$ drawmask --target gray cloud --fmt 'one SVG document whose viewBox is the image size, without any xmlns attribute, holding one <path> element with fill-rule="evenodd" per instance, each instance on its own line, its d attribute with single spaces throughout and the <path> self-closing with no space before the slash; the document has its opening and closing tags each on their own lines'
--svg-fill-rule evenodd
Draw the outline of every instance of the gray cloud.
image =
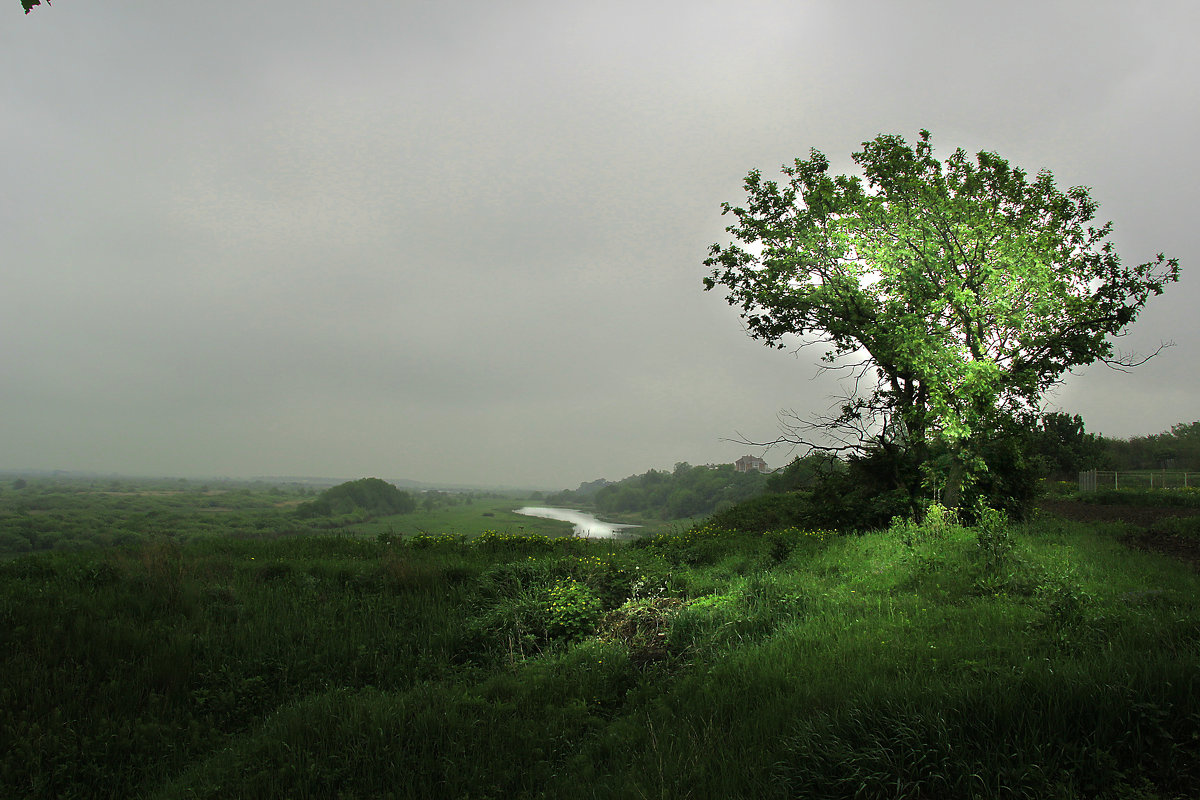
<svg viewBox="0 0 1200 800">
<path fill-rule="evenodd" d="M 746 450 L 723 437 L 772 437 L 778 410 L 824 411 L 838 387 L 830 375 L 813 379 L 815 354 L 774 352 L 744 338 L 734 311 L 699 286 L 706 246 L 723 236 L 720 202 L 740 200 L 740 180 L 751 167 L 769 172 L 816 146 L 842 171 L 862 139 L 931 128 L 938 151 L 992 149 L 1030 171 L 1050 167 L 1063 185 L 1090 185 L 1127 261 L 1144 261 L 1161 250 L 1184 260 L 1184 280 L 1150 305 L 1122 346 L 1148 352 L 1165 338 L 1178 342 L 1132 376 L 1092 367 L 1072 376 L 1052 400 L 1109 435 L 1147 434 L 1199 415 L 1195 259 L 1197 56 L 1185 37 L 1200 17 L 1187 2 L 1157 3 L 1152 14 L 1116 3 L 782 3 L 366 3 L 262 2 L 225 14 L 201 5 L 75 4 L 64 0 L 25 18 L 17 8 L 0 23 L 0 165 L 4 292 L 0 296 L 0 432 L 4 466 L 182 474 L 324 474 L 557 487 L 689 462 L 730 461 Z"/>
</svg>

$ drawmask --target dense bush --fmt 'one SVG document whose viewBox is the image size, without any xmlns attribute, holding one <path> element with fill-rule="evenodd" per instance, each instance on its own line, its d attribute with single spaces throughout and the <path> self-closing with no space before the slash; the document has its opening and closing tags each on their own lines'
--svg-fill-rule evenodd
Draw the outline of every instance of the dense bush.
<svg viewBox="0 0 1200 800">
<path fill-rule="evenodd" d="M 846 466 L 845 462 L 832 455 L 816 452 L 812 452 L 803 457 L 796 457 L 784 468 L 770 475 L 767 480 L 765 489 L 769 492 L 780 493 L 811 489 L 825 474 L 843 471 Z"/>
<path fill-rule="evenodd" d="M 378 478 L 364 478 L 334 486 L 322 492 L 315 500 L 301 504 L 297 509 L 297 514 L 303 517 L 341 515 L 360 513 L 370 516 L 382 516 L 413 512 L 417 505 L 412 495 Z"/>
<path fill-rule="evenodd" d="M 813 513 L 812 492 L 792 492 L 784 494 L 764 494 L 733 506 L 715 514 L 709 519 L 708 524 L 716 528 L 753 532 L 762 532 L 782 528 L 807 525 Z"/>
</svg>

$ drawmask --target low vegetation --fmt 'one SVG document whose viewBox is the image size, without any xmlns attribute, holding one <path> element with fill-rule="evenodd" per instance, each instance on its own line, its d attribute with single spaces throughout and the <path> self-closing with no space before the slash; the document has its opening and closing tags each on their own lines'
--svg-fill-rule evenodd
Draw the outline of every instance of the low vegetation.
<svg viewBox="0 0 1200 800">
<path fill-rule="evenodd" d="M 1079 494 L 1079 501 L 1097 505 L 1127 505 L 1200 509 L 1200 487 L 1190 487 L 1188 488 L 1158 489 L 1125 489 L 1119 490 L 1107 489 Z"/>
<path fill-rule="evenodd" d="M 570 524 L 515 515 L 511 510 L 527 502 L 527 498 L 497 493 L 424 491 L 417 497 L 377 478 L 352 481 L 321 491 L 307 484 L 268 485 L 261 482 L 161 480 L 100 480 L 83 477 L 43 477 L 0 482 L 0 558 L 29 552 L 75 550 L 128 546 L 162 535 L 181 542 L 197 537 L 278 538 L 324 533 L 354 535 L 444 533 L 475 535 L 487 530 L 540 533 L 551 536 L 571 535 Z"/>
<path fill-rule="evenodd" d="M 312 532 L 317 529 L 296 517 L 295 507 L 314 493 L 311 488 L 300 485 L 269 486 L 260 483 L 67 479 L 17 479 L 0 487 L 0 556 L 49 550 L 79 550 L 132 544 L 154 536 L 186 537 L 215 535 L 233 537 L 283 536 Z"/>
<path fill-rule="evenodd" d="M 0 796 L 61 798 L 490 797 L 896 798 L 1184 798 L 1200 793 L 1200 598 L 1197 573 L 1171 558 L 1126 548 L 1122 524 L 1083 525 L 1052 517 L 1015 525 L 998 512 L 982 512 L 972 528 L 935 506 L 920 522 L 896 520 L 886 529 L 854 535 L 788 525 L 745 533 L 704 525 L 621 544 L 518 533 L 235 537 L 150 534 L 103 547 L 26 555 L 0 563 Z"/>
</svg>

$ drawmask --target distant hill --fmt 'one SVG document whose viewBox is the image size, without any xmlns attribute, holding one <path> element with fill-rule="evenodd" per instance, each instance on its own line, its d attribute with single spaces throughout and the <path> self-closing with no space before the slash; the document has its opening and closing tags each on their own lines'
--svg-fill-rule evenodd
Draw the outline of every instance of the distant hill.
<svg viewBox="0 0 1200 800">
<path fill-rule="evenodd" d="M 301 516 L 330 516 L 348 514 L 361 511 L 374 516 L 384 516 L 415 511 L 416 503 L 412 495 L 379 478 L 364 478 L 343 483 L 325 490 L 314 500 L 300 505 L 296 512 Z"/>
</svg>

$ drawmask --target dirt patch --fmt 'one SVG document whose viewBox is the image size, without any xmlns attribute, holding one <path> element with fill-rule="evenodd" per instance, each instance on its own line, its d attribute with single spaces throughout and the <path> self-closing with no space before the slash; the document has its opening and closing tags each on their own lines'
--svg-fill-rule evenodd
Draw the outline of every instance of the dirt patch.
<svg viewBox="0 0 1200 800">
<path fill-rule="evenodd" d="M 1189 508 L 1154 506 L 1114 505 L 1104 505 L 1065 500 L 1045 500 L 1038 505 L 1043 512 L 1071 520 L 1085 522 L 1121 522 L 1137 529 L 1122 537 L 1122 542 L 1133 549 L 1163 553 L 1187 562 L 1195 569 L 1200 570 L 1200 540 L 1149 530 L 1153 524 L 1166 518 L 1200 516 L 1200 508 Z"/>
<path fill-rule="evenodd" d="M 1066 500 L 1044 500 L 1039 505 L 1041 511 L 1072 520 L 1086 522 L 1121 522 L 1140 528 L 1147 529 L 1160 520 L 1173 517 L 1200 516 L 1200 508 L 1132 505 L 1105 505 Z"/>
<path fill-rule="evenodd" d="M 1187 563 L 1194 569 L 1200 571 L 1200 540 L 1171 534 L 1144 531 L 1136 534 L 1131 534 L 1122 538 L 1122 542 L 1131 548 L 1161 553 L 1172 556 Z"/>
</svg>

